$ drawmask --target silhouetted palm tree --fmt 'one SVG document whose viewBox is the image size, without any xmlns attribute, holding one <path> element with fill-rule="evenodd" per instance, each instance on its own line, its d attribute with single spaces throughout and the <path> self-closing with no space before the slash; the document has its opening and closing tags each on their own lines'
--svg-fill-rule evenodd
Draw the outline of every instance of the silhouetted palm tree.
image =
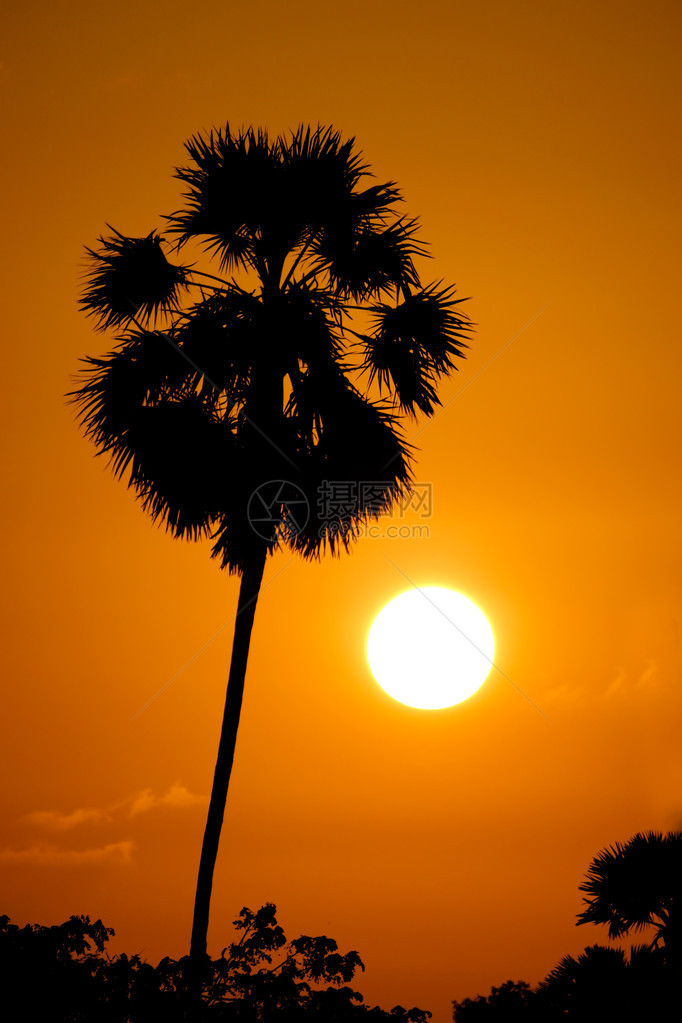
<svg viewBox="0 0 682 1023">
<path fill-rule="evenodd" d="M 618 938 L 630 931 L 650 926 L 656 930 L 653 945 L 662 943 L 667 963 L 678 972 L 682 972 L 682 831 L 664 834 L 653 832 L 639 833 L 623 844 L 617 843 L 598 854 L 590 865 L 585 882 L 579 887 L 588 897 L 583 900 L 588 906 L 578 917 L 578 924 L 590 923 L 607 924 L 610 938 Z"/>
<path fill-rule="evenodd" d="M 198 878 L 191 948 L 194 963 L 205 955 L 211 887 L 239 719 L 252 624 L 266 557 L 283 544 L 307 558 L 348 547 L 367 520 L 389 509 L 410 487 L 410 450 L 396 426 L 400 413 L 432 415 L 438 403 L 436 383 L 461 357 L 469 327 L 451 288 L 438 283 L 423 287 L 413 259 L 425 254 L 414 221 L 396 214 L 401 195 L 393 183 L 363 185 L 368 172 L 352 141 L 330 128 L 303 128 L 275 139 L 253 128 L 234 134 L 227 128 L 192 138 L 185 146 L 192 162 L 175 173 L 186 187 L 184 208 L 165 218 L 178 250 L 197 239 L 219 260 L 221 274 L 241 273 L 241 282 L 168 260 L 160 234 L 131 239 L 114 231 L 89 253 L 90 268 L 82 303 L 100 327 L 119 330 L 117 347 L 103 358 L 88 358 L 83 380 L 74 395 L 86 433 L 140 498 L 144 508 L 176 537 L 212 537 L 214 556 L 241 580 L 224 716 Z M 328 480 L 339 484 L 333 511 L 319 499 Z"/>
</svg>

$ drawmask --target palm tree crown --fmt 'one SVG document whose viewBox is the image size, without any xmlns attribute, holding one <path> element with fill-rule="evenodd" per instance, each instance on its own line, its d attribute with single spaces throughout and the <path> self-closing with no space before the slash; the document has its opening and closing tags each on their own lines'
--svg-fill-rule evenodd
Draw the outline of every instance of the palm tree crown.
<svg viewBox="0 0 682 1023">
<path fill-rule="evenodd" d="M 587 906 L 578 916 L 578 924 L 594 923 L 607 925 L 610 938 L 619 938 L 630 931 L 652 926 L 655 931 L 654 944 L 662 942 L 668 963 L 678 969 L 682 968 L 682 832 L 661 833 L 651 831 L 637 834 L 624 844 L 617 843 L 598 854 L 589 867 L 586 879 L 579 889 L 588 896 L 583 900 Z"/>
<path fill-rule="evenodd" d="M 172 264 L 159 234 L 130 239 L 114 231 L 91 250 L 82 304 L 100 328 L 118 328 L 117 347 L 103 358 L 89 358 L 74 396 L 86 431 L 101 452 L 110 454 L 115 474 L 127 477 L 148 512 L 178 537 L 213 537 L 213 553 L 230 571 L 241 571 L 256 547 L 264 545 L 268 553 L 283 543 L 307 556 L 348 546 L 366 520 L 387 510 L 410 487 L 410 451 L 397 426 L 400 413 L 432 415 L 438 403 L 436 383 L 461 358 L 470 326 L 451 288 L 435 282 L 422 287 L 414 259 L 426 253 L 417 236 L 417 222 L 398 215 L 400 193 L 393 183 L 367 185 L 368 172 L 352 141 L 330 128 L 300 128 L 289 136 L 270 139 L 265 131 L 250 128 L 233 134 L 228 126 L 187 142 L 190 165 L 175 172 L 186 187 L 184 207 L 165 218 L 176 252 L 198 239 L 219 262 L 221 276 L 212 276 L 190 264 Z M 342 513 L 326 517 L 318 499 L 321 484 L 329 480 L 372 482 L 372 487 L 354 486 Z M 269 481 L 286 481 L 289 488 L 270 491 L 270 523 L 253 530 L 248 508 L 251 495 Z M 297 515 L 292 493 L 304 494 L 308 517 Z"/>
</svg>

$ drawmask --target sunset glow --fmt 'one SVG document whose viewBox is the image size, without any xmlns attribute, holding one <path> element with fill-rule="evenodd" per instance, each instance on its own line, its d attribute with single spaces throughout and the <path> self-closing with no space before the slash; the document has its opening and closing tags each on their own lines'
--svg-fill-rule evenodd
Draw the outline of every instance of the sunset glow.
<svg viewBox="0 0 682 1023">
<path fill-rule="evenodd" d="M 650 828 L 666 831 L 682 823 L 682 430 L 680 314 L 682 3 L 402 0 L 180 4 L 25 1 L 6 8 L 0 69 L 6 155 L 0 165 L 3 285 L 2 719 L 0 726 L 0 911 L 18 924 L 55 924 L 82 913 L 116 930 L 111 949 L 152 960 L 188 953 L 198 862 L 218 745 L 240 581 L 211 558 L 211 540 L 177 541 L 147 517 L 140 502 L 84 437 L 65 395 L 79 385 L 84 356 L 103 357 L 117 347 L 117 329 L 98 332 L 79 306 L 86 250 L 108 233 L 167 236 L 166 215 L 183 206 L 184 141 L 213 127 L 263 126 L 275 137 L 302 124 L 329 125 L 355 140 L 375 184 L 394 181 L 404 197 L 398 216 L 418 219 L 429 257 L 415 256 L 424 284 L 453 285 L 474 328 L 457 370 L 440 384 L 434 414 L 401 416 L 417 496 L 366 527 L 347 553 L 308 562 L 284 548 L 267 560 L 253 628 L 242 714 L 213 887 L 208 947 L 219 956 L 241 909 L 274 902 L 287 936 L 326 934 L 360 954 L 367 968 L 357 985 L 369 1004 L 423 1006 L 437 1023 L 452 1023 L 452 1003 L 513 979 L 536 984 L 564 957 L 607 938 L 595 925 L 574 926 L 583 904 L 576 884 L 599 849 Z M 495 632 L 494 667 L 476 693 L 448 710 L 412 710 L 384 693 L 368 668 L 367 637 L 375 616 L 413 582 L 467 594 Z M 230 277 L 197 243 L 174 254 L 170 235 L 162 244 L 169 260 Z M 181 292 L 184 303 L 210 295 L 214 280 Z M 360 349 L 371 314 L 350 323 Z"/>
</svg>

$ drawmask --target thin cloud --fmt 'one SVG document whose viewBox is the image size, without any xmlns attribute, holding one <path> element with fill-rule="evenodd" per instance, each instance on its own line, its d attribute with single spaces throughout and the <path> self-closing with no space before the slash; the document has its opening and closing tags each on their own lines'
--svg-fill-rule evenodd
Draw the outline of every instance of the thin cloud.
<svg viewBox="0 0 682 1023">
<path fill-rule="evenodd" d="M 128 813 L 131 818 L 147 812 L 157 806 L 159 801 L 153 794 L 151 789 L 147 789 L 142 791 L 135 796 L 130 803 Z"/>
<path fill-rule="evenodd" d="M 69 830 L 82 824 L 107 822 L 111 820 L 111 815 L 109 811 L 95 808 L 80 808 L 66 814 L 59 811 L 35 811 L 28 814 L 23 818 L 25 822 L 48 830 L 59 831 Z"/>
<path fill-rule="evenodd" d="M 653 659 L 649 659 L 644 668 L 637 676 L 633 676 L 621 669 L 609 685 L 604 695 L 605 699 L 616 697 L 624 697 L 630 694 L 653 693 L 661 689 L 661 674 L 659 664 Z"/>
<path fill-rule="evenodd" d="M 63 850 L 51 845 L 38 843 L 24 850 L 5 849 L 0 851 L 0 861 L 7 864 L 18 863 L 52 866 L 79 866 L 102 863 L 130 863 L 136 844 L 128 839 L 100 847 L 80 850 Z"/>
<path fill-rule="evenodd" d="M 166 807 L 182 809 L 206 803 L 208 797 L 193 794 L 183 785 L 175 782 L 164 795 L 156 797 L 149 788 L 136 796 L 130 806 L 129 815 L 133 817 L 159 807 Z"/>
<path fill-rule="evenodd" d="M 604 699 L 609 699 L 621 693 L 628 683 L 628 677 L 626 672 L 621 668 L 616 675 L 611 681 L 604 695 Z"/>
<path fill-rule="evenodd" d="M 579 705 L 583 707 L 587 704 L 597 706 L 601 703 L 629 701 L 638 699 L 643 694 L 652 695 L 662 690 L 664 684 L 660 664 L 651 658 L 639 673 L 629 671 L 622 667 L 617 668 L 611 677 L 602 677 L 589 687 L 572 681 L 559 684 L 543 694 L 543 701 L 564 706 Z"/>
<path fill-rule="evenodd" d="M 177 783 L 170 787 L 167 793 L 160 799 L 160 803 L 165 806 L 176 808 L 184 808 L 204 804 L 208 801 L 208 797 L 204 795 L 197 795 L 192 793 L 184 786 Z"/>
<path fill-rule="evenodd" d="M 80 808 L 67 812 L 59 810 L 40 810 L 31 812 L 22 818 L 23 822 L 42 829 L 55 832 L 64 832 L 83 825 L 111 823 L 117 816 L 124 815 L 131 818 L 158 808 L 184 809 L 207 803 L 207 797 L 191 793 L 185 786 L 176 781 L 164 794 L 156 795 L 151 788 L 142 790 L 103 808 L 89 807 Z"/>
<path fill-rule="evenodd" d="M 561 705 L 572 705 L 584 702 L 586 695 L 586 691 L 585 687 L 568 683 L 563 683 L 542 694 L 543 703 L 553 703 Z"/>
<path fill-rule="evenodd" d="M 651 659 L 636 681 L 636 688 L 641 691 L 650 691 L 660 689 L 660 673 L 659 666 L 655 660 Z"/>
</svg>

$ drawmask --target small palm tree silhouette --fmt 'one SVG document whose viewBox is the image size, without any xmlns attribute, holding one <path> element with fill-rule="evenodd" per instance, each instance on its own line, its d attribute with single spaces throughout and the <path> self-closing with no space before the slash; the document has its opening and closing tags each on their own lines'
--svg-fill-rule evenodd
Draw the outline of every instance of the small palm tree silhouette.
<svg viewBox="0 0 682 1023">
<path fill-rule="evenodd" d="M 212 556 L 241 579 L 225 710 L 198 877 L 191 946 L 192 962 L 204 960 L 212 880 L 235 746 L 254 614 L 267 556 L 283 545 L 309 558 L 348 547 L 364 525 L 409 492 L 411 452 L 397 425 L 402 413 L 432 415 L 438 404 L 436 385 L 462 355 L 470 327 L 451 286 L 422 285 L 413 260 L 426 252 L 417 238 L 417 223 L 395 212 L 402 195 L 393 183 L 366 185 L 368 171 L 354 145 L 331 128 L 304 128 L 274 139 L 252 127 L 234 134 L 229 127 L 191 138 L 186 146 L 191 163 L 175 172 L 186 187 L 184 207 L 165 218 L 177 252 L 198 239 L 219 262 L 220 276 L 169 260 L 160 234 L 133 239 L 114 231 L 88 252 L 89 268 L 81 304 L 100 327 L 118 330 L 117 347 L 103 358 L 87 358 L 74 398 L 85 431 L 141 500 L 143 507 L 176 537 L 213 539 Z M 331 513 L 318 499 L 328 481 L 343 483 L 344 502 Z"/>
<path fill-rule="evenodd" d="M 627 843 L 617 843 L 599 853 L 592 862 L 580 890 L 586 894 L 586 908 L 578 916 L 578 925 L 590 922 L 607 925 L 609 938 L 619 938 L 632 930 L 637 931 L 650 926 L 655 930 L 652 946 L 662 945 L 667 965 L 682 974 L 682 831 L 663 833 L 650 831 L 636 834 Z"/>
</svg>

